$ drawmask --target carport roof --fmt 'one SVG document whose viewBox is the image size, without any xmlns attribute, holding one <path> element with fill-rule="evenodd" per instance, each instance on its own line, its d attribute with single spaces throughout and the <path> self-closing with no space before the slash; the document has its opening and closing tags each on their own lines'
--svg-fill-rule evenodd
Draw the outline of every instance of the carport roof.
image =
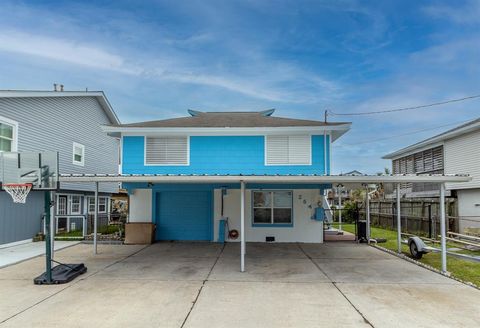
<svg viewBox="0 0 480 328">
<path fill-rule="evenodd" d="M 59 178 L 59 182 L 140 182 L 163 183 L 236 183 L 243 181 L 246 183 L 300 183 L 311 184 L 334 183 L 347 184 L 370 183 L 396 183 L 419 182 L 443 183 L 452 182 L 470 182 L 471 176 L 458 174 L 454 175 L 417 175 L 413 174 L 397 175 L 366 175 L 358 176 L 336 175 L 234 175 L 185 174 L 61 174 Z"/>
</svg>

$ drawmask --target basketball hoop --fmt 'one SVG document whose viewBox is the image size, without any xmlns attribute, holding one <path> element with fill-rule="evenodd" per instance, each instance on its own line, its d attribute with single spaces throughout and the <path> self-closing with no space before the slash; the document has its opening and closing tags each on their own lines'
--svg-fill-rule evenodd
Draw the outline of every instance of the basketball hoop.
<svg viewBox="0 0 480 328">
<path fill-rule="evenodd" d="M 32 188 L 32 184 L 3 184 L 2 186 L 5 191 L 10 194 L 15 204 L 16 203 L 26 203 L 26 199 L 29 193 Z"/>
</svg>

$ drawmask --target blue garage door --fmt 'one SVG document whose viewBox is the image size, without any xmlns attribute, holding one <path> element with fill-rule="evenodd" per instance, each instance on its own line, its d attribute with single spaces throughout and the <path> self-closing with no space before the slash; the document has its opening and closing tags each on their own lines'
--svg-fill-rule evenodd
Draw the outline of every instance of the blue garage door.
<svg viewBox="0 0 480 328">
<path fill-rule="evenodd" d="M 197 240 L 208 241 L 212 240 L 212 191 L 169 191 L 157 193 L 156 202 L 156 226 L 156 240 Z"/>
</svg>

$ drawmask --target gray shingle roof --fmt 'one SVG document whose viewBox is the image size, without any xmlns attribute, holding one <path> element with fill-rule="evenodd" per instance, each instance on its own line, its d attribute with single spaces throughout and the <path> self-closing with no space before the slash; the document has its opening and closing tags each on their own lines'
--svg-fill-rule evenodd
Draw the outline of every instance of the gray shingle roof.
<svg viewBox="0 0 480 328">
<path fill-rule="evenodd" d="M 322 121 L 297 119 L 270 116 L 273 112 L 273 110 L 260 112 L 208 112 L 188 111 L 193 116 L 161 120 L 150 121 L 127 124 L 114 125 L 120 127 L 206 127 L 281 127 L 304 126 L 331 126 L 345 124 L 344 122 L 331 122 L 326 123 Z"/>
</svg>

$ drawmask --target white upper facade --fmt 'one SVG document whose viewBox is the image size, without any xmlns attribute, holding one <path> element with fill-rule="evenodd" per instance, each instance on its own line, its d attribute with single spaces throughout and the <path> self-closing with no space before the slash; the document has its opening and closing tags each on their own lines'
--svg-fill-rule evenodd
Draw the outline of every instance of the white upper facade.
<svg viewBox="0 0 480 328">
<path fill-rule="evenodd" d="M 398 169 L 398 162 L 405 162 L 407 173 L 417 173 L 417 161 L 419 156 L 435 149 L 432 161 L 439 164 L 438 169 L 439 173 L 448 174 L 468 174 L 473 179 L 469 182 L 453 183 L 447 183 L 447 189 L 453 190 L 460 189 L 465 189 L 480 188 L 480 119 L 477 119 L 442 133 L 386 155 L 382 158 L 392 160 L 394 172 L 397 164 Z M 438 153 L 439 149 L 442 152 Z"/>
</svg>

